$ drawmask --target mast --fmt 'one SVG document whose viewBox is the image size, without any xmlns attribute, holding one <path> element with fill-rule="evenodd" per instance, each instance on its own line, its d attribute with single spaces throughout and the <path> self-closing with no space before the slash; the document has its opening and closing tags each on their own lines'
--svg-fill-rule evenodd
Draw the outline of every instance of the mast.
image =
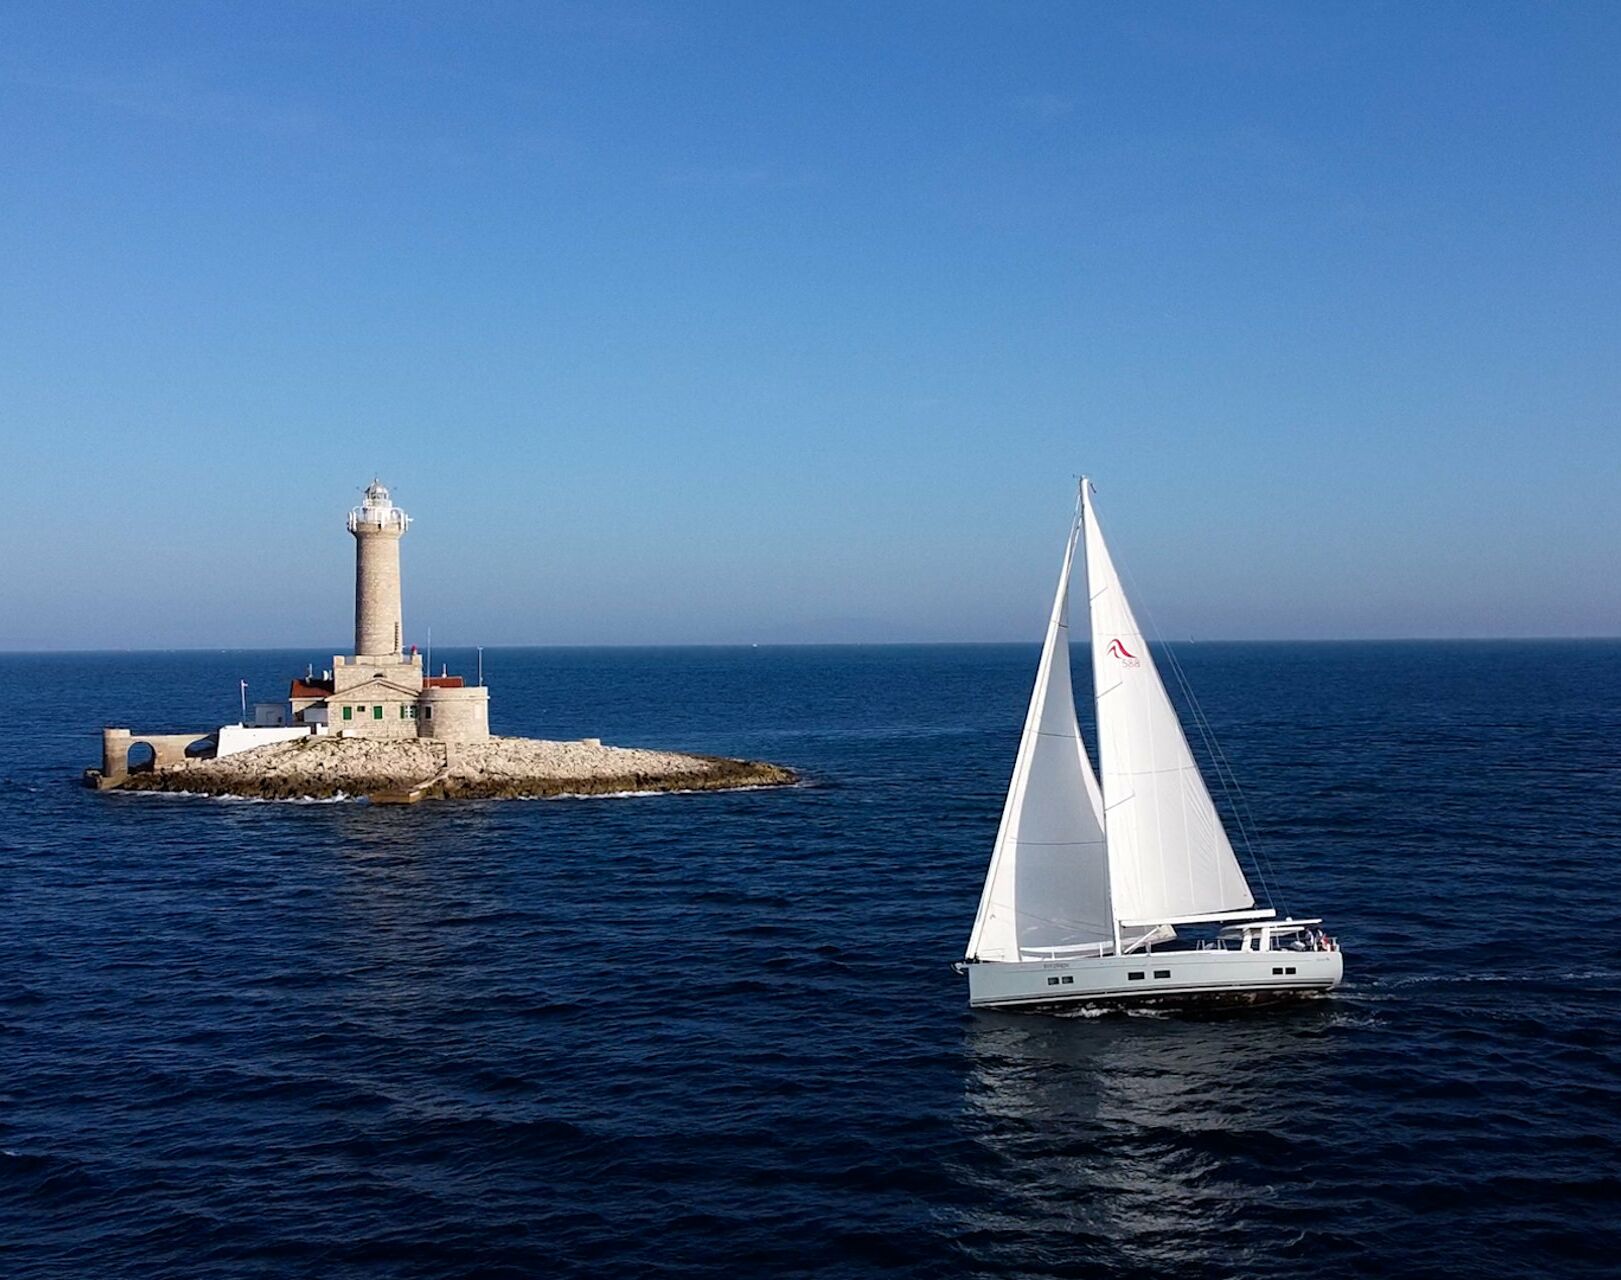
<svg viewBox="0 0 1621 1280">
<path fill-rule="evenodd" d="M 1108 838 L 1109 810 L 1105 797 L 1101 809 L 1111 909 L 1110 913 L 1113 935 L 1113 954 L 1119 956 L 1122 952 L 1121 916 L 1118 905 L 1120 900 L 1117 882 L 1116 855 Z M 1095 731 L 1097 735 L 1098 767 L 1100 775 L 1107 767 L 1104 757 L 1105 747 L 1101 727 L 1101 711 L 1096 673 L 1097 669 L 1094 662 L 1091 680 Z M 1090 501 L 1093 488 L 1089 476 L 1082 476 L 1080 480 L 1079 513 L 1078 517 L 1084 530 L 1090 522 L 1095 523 Z M 1087 593 L 1088 633 L 1095 645 L 1091 618 L 1094 595 L 1091 557 L 1088 553 L 1085 560 Z"/>
</svg>

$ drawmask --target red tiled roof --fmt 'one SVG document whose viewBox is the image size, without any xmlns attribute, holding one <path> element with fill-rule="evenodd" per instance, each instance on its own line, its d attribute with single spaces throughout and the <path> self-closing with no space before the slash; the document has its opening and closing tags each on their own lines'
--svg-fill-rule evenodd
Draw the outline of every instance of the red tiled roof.
<svg viewBox="0 0 1621 1280">
<path fill-rule="evenodd" d="M 464 686 L 464 678 L 460 676 L 451 676 L 443 675 L 438 677 L 430 676 L 424 678 L 424 687 L 451 688 L 460 688 Z"/>
<path fill-rule="evenodd" d="M 325 698 L 332 694 L 334 687 L 334 682 L 330 680 L 311 680 L 295 678 L 291 683 L 289 699 Z"/>
</svg>

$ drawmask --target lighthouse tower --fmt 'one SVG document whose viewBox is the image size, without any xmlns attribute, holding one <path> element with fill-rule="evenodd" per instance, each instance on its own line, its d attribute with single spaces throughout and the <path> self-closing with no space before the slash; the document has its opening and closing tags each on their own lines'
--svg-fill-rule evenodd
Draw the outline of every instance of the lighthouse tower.
<svg viewBox="0 0 1621 1280">
<path fill-rule="evenodd" d="M 350 511 L 346 525 L 356 542 L 355 653 L 334 656 L 332 667 L 317 679 L 312 668 L 303 678 L 293 680 L 288 704 L 294 724 L 326 725 L 322 731 L 373 739 L 430 738 L 446 742 L 474 742 L 488 739 L 488 690 L 482 684 L 472 685 L 442 667 L 438 676 L 426 672 L 422 654 L 403 651 L 400 542 L 412 521 L 392 503 L 388 489 L 375 479 L 365 490 L 362 504 Z"/>
<path fill-rule="evenodd" d="M 362 505 L 349 511 L 347 524 L 356 541 L 355 654 L 363 658 L 397 658 L 403 650 L 400 556 L 400 542 L 410 523 L 410 518 L 391 501 L 388 489 L 376 478 L 365 491 Z"/>
</svg>

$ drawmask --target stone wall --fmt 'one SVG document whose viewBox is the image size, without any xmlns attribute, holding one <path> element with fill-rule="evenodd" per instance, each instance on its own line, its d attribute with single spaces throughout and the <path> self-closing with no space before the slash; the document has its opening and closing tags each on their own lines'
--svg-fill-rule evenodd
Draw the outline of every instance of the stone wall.
<svg viewBox="0 0 1621 1280">
<path fill-rule="evenodd" d="M 402 656 L 395 655 L 371 656 L 335 656 L 332 673 L 334 693 L 342 694 L 372 680 L 380 678 L 414 691 L 421 688 L 423 680 L 423 661 L 421 653 Z"/>
<path fill-rule="evenodd" d="M 447 742 L 469 742 L 482 741 L 489 738 L 488 689 L 482 686 L 465 687 L 429 687 L 424 689 L 420 701 L 422 709 L 419 721 L 421 736 Z"/>
<path fill-rule="evenodd" d="M 366 738 L 415 738 L 419 736 L 419 722 L 413 713 L 417 711 L 417 698 L 374 688 L 357 690 L 351 695 L 335 696 L 328 701 L 330 731 Z M 347 719 L 343 714 L 346 708 L 352 713 Z"/>
<path fill-rule="evenodd" d="M 105 782 L 115 782 L 130 776 L 129 755 L 133 745 L 143 744 L 151 748 L 154 755 L 150 766 L 158 771 L 185 762 L 188 748 L 212 742 L 214 735 L 206 733 L 166 734 L 136 734 L 123 727 L 110 727 L 103 730 L 103 760 L 101 774 Z"/>
<path fill-rule="evenodd" d="M 398 655 L 403 643 L 400 563 L 400 542 L 404 527 L 380 527 L 361 525 L 353 530 L 356 543 L 355 654 L 369 656 Z"/>
</svg>

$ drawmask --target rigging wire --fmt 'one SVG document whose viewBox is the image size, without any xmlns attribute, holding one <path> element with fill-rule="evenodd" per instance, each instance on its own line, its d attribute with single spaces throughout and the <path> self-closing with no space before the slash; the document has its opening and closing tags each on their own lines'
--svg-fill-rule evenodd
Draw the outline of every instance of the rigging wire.
<svg viewBox="0 0 1621 1280">
<path fill-rule="evenodd" d="M 1123 569 L 1132 595 L 1141 605 L 1147 623 L 1154 633 L 1154 639 L 1165 655 L 1213 766 L 1217 781 L 1227 799 L 1244 848 L 1267 896 L 1287 917 L 1290 913 L 1282 894 L 1274 888 L 1275 874 L 1259 836 L 1258 825 L 1248 799 L 1226 754 L 1222 749 L 1211 724 L 1169 642 L 1165 640 L 1157 622 L 1128 565 Z"/>
<path fill-rule="evenodd" d="M 1267 893 L 1286 916 L 1290 915 L 1286 900 L 1276 887 L 1277 877 L 1258 830 L 1259 825 L 1244 789 L 1178 659 L 1168 643 L 1161 641 L 1182 692 L 1192 712 L 1217 774 L 1217 779 L 1229 801 L 1242 839 Z"/>
</svg>

